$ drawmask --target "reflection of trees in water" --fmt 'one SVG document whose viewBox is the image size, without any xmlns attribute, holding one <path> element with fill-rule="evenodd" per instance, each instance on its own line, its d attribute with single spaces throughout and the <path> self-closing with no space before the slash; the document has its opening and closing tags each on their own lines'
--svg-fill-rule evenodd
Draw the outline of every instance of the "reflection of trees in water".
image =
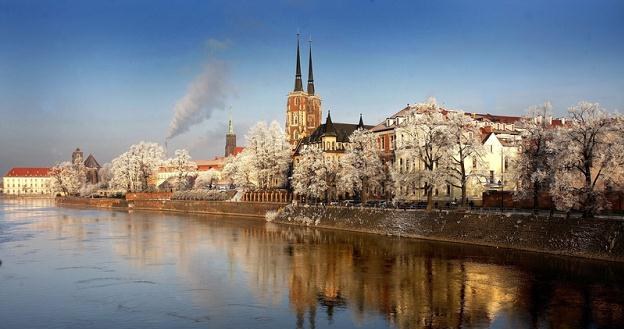
<svg viewBox="0 0 624 329">
<path fill-rule="evenodd" d="M 604 276 L 606 267 L 565 259 L 559 260 L 540 255 L 513 256 L 507 251 L 497 252 L 488 248 L 446 245 L 431 243 L 393 240 L 374 236 L 293 228 L 284 228 L 281 232 L 283 239 L 271 243 L 287 243 L 283 253 L 290 258 L 289 300 L 298 320 L 297 327 L 302 326 L 306 311 L 316 316 L 317 306 L 324 310 L 327 318 L 331 319 L 336 309 L 347 307 L 353 312 L 356 322 L 362 322 L 366 313 L 377 312 L 398 328 L 456 328 L 487 327 L 499 316 L 507 316 L 509 321 L 523 327 L 547 323 L 552 327 L 573 327 L 580 323 L 596 323 L 600 326 L 623 322 L 621 294 L 606 291 L 605 285 L 613 284 L 621 271 Z M 263 245 L 263 228 L 256 228 L 246 243 Z M 475 254 L 488 255 L 473 262 L 469 256 Z M 516 264 L 520 258 L 520 266 L 508 266 L 513 260 Z M 557 303 L 563 295 L 567 303 Z M 568 313 L 576 316 L 555 316 Z M 592 273 L 592 268 L 601 270 Z M 262 267 L 264 263 L 253 263 Z"/>
<path fill-rule="evenodd" d="M 249 289 L 259 302 L 278 304 L 286 295 L 296 318 L 296 327 L 314 327 L 320 321 L 332 321 L 336 313 L 349 309 L 356 323 L 362 323 L 367 315 L 378 314 L 396 328 L 463 328 L 486 327 L 504 317 L 512 325 L 519 327 L 575 327 L 595 323 L 600 327 L 624 322 L 622 285 L 614 282 L 624 274 L 621 267 L 533 254 L 523 254 L 487 248 L 412 241 L 377 236 L 250 222 L 215 220 L 209 218 L 146 213 L 120 214 L 116 218 L 101 216 L 99 220 L 111 220 L 110 232 L 100 232 L 117 238 L 113 242 L 115 252 L 127 258 L 131 264 L 141 267 L 151 264 L 170 261 L 176 263 L 177 274 L 186 279 L 194 289 L 209 287 L 217 292 L 192 295 L 196 302 L 207 307 L 219 302 L 228 294 L 227 287 L 216 287 L 211 283 L 209 257 L 226 257 L 230 279 L 237 273 L 243 273 Z M 65 235 L 84 236 L 84 221 L 66 218 L 59 221 Z M 73 227 L 74 231 L 66 232 L 67 227 Z"/>
</svg>

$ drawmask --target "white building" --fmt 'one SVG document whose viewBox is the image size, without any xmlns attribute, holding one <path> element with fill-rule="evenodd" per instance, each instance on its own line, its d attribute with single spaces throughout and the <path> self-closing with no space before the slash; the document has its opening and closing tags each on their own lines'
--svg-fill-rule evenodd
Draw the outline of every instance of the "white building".
<svg viewBox="0 0 624 329">
<path fill-rule="evenodd" d="M 12 168 L 3 178 L 4 194 L 13 195 L 42 195 L 51 194 L 51 179 L 49 175 L 50 168 Z"/>
<path fill-rule="evenodd" d="M 515 189 L 516 182 L 511 178 L 510 167 L 513 160 L 518 155 L 521 131 L 517 125 L 523 117 L 473 113 L 464 113 L 473 119 L 480 131 L 484 153 L 478 161 L 470 157 L 466 159 L 467 174 L 470 178 L 467 188 L 467 197 L 472 200 L 481 200 L 483 190 L 511 190 Z M 408 106 L 389 117 L 370 130 L 376 135 L 378 148 L 385 163 L 400 171 L 422 170 L 423 164 L 404 155 L 402 151 L 397 151 L 397 145 L 401 136 L 401 127 L 411 112 L 418 109 L 419 104 Z M 461 197 L 461 190 L 450 185 L 446 184 L 442 186 L 436 186 L 433 193 L 433 199 L 451 201 Z M 394 192 L 398 195 L 402 195 L 404 198 L 421 200 L 425 197 L 423 189 L 415 187 L 405 186 Z M 453 110 L 441 109 L 442 113 L 453 112 Z"/>
</svg>

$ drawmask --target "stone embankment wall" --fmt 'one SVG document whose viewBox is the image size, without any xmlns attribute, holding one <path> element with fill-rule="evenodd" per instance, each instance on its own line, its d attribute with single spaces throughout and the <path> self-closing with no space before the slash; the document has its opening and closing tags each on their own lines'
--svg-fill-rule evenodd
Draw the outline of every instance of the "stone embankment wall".
<svg viewBox="0 0 624 329">
<path fill-rule="evenodd" d="M 139 200 L 169 200 L 173 194 L 172 192 L 154 192 L 150 193 L 144 192 L 140 192 L 142 193 L 127 193 L 125 196 L 126 200 L 130 201 Z"/>
<path fill-rule="evenodd" d="M 57 197 L 55 200 L 56 204 L 60 206 L 84 206 L 102 208 L 128 208 L 128 203 L 125 199 L 113 198 L 90 198 L 68 197 Z"/>
<path fill-rule="evenodd" d="M 129 204 L 130 209 L 149 210 L 156 210 L 173 211 L 193 213 L 217 214 L 228 215 L 265 218 L 267 211 L 276 211 L 287 204 L 281 203 L 240 202 L 220 201 L 196 201 L 174 200 L 135 200 Z"/>
<path fill-rule="evenodd" d="M 108 198 L 97 198 L 59 197 L 55 199 L 58 206 L 75 206 L 105 208 L 166 211 L 228 215 L 239 216 L 265 218 L 267 211 L 276 211 L 287 204 L 281 203 L 238 202 L 218 201 L 194 201 L 172 200 L 147 199 L 139 198 L 131 200 Z"/>
<path fill-rule="evenodd" d="M 532 215 L 510 214 L 506 215 L 496 214 L 481 214 L 465 212 L 436 212 L 393 210 L 362 208 L 287 206 L 274 217 L 275 222 L 372 233 L 492 246 L 616 261 L 624 261 L 624 221 L 611 219 L 573 219 L 538 217 Z"/>
</svg>

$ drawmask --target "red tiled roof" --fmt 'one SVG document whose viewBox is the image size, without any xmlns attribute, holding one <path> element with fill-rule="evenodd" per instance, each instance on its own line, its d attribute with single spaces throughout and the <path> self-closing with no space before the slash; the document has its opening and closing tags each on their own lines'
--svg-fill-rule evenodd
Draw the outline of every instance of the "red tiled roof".
<svg viewBox="0 0 624 329">
<path fill-rule="evenodd" d="M 218 156 L 211 160 L 196 160 L 195 162 L 197 165 L 197 170 L 200 171 L 206 171 L 210 169 L 218 169 L 222 168 L 225 162 L 225 157 L 220 157 Z"/>
<path fill-rule="evenodd" d="M 245 148 L 246 147 L 238 146 L 233 150 L 232 156 L 233 155 L 237 155 L 242 152 Z"/>
<path fill-rule="evenodd" d="M 474 113 L 470 113 L 466 112 L 466 114 L 475 117 L 475 119 L 486 119 L 492 122 L 499 123 L 513 124 L 521 120 L 522 118 L 523 117 L 517 116 L 513 116 L 495 115 L 487 113 L 487 114 Z"/>
<path fill-rule="evenodd" d="M 523 118 L 520 116 L 516 116 L 494 115 L 489 113 L 483 114 L 484 113 L 467 112 L 463 112 L 468 116 L 480 121 L 485 120 L 496 123 L 500 123 L 511 124 L 515 123 L 521 120 Z M 389 117 L 389 118 L 393 119 L 400 116 L 404 117 L 412 110 L 415 108 L 414 105 L 409 105 L 404 108 L 398 112 Z M 369 130 L 376 132 L 387 130 L 393 130 L 396 126 L 387 127 L 385 124 L 386 120 L 385 120 Z M 444 109 L 446 108 L 441 108 L 440 107 L 441 113 L 446 114 L 455 110 Z"/>
<path fill-rule="evenodd" d="M 23 167 L 17 167 L 11 169 L 4 177 L 44 177 L 49 176 L 50 168 Z"/>
</svg>

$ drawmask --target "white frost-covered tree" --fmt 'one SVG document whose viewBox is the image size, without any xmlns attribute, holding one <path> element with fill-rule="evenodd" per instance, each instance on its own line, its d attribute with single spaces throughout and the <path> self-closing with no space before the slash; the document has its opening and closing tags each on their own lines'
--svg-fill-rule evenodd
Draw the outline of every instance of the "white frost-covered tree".
<svg viewBox="0 0 624 329">
<path fill-rule="evenodd" d="M 467 191 L 469 184 L 481 184 L 480 175 L 476 172 L 471 172 L 468 162 L 472 162 L 472 167 L 479 167 L 483 166 L 483 158 L 485 151 L 481 139 L 481 133 L 476 121 L 462 111 L 457 112 L 448 112 L 446 116 L 451 149 L 449 161 L 445 162 L 448 164 L 448 175 L 447 184 L 461 189 L 461 205 L 465 207 L 467 200 Z"/>
<path fill-rule="evenodd" d="M 553 171 L 551 167 L 553 156 L 552 148 L 548 147 L 554 135 L 555 128 L 548 122 L 552 115 L 552 107 L 550 102 L 546 102 L 542 105 L 530 107 L 527 116 L 522 119 L 518 126 L 522 132 L 522 140 L 518 155 L 513 164 L 515 177 L 513 177 L 518 183 L 518 187 L 515 192 L 516 199 L 524 199 L 531 198 L 534 210 L 538 207 L 540 193 L 547 192 L 553 178 Z"/>
<path fill-rule="evenodd" d="M 207 171 L 199 172 L 195 181 L 194 185 L 194 189 L 213 189 L 221 178 L 221 172 L 211 168 Z"/>
<path fill-rule="evenodd" d="M 186 149 L 179 149 L 174 152 L 174 157 L 167 160 L 166 165 L 169 170 L 173 170 L 174 175 L 172 178 L 172 182 L 175 190 L 185 190 L 189 188 L 190 181 L 191 177 L 197 176 L 197 164 L 191 160 L 191 157 L 189 153 Z"/>
<path fill-rule="evenodd" d="M 112 188 L 119 189 L 129 192 L 145 191 L 148 187 L 150 177 L 154 175 L 163 161 L 164 153 L 164 149 L 158 143 L 141 142 L 131 146 L 130 149 L 113 160 L 111 170 L 112 174 L 111 185 Z"/>
<path fill-rule="evenodd" d="M 330 191 L 335 187 L 337 164 L 325 157 L 321 148 L 313 145 L 310 145 L 301 152 L 298 162 L 294 165 L 293 174 L 291 180 L 293 191 L 296 195 L 305 197 L 308 200 L 328 200 Z"/>
<path fill-rule="evenodd" d="M 347 193 L 357 197 L 364 201 L 368 198 L 368 192 L 382 187 L 386 177 L 383 164 L 376 147 L 376 139 L 373 133 L 364 129 L 357 129 L 349 137 L 349 145 L 343 157 L 340 158 L 340 164 L 338 174 L 338 183 L 337 185 L 339 193 Z"/>
<path fill-rule="evenodd" d="M 427 199 L 427 209 L 431 210 L 433 206 L 433 194 L 435 187 L 446 184 L 448 177 L 448 165 L 453 146 L 446 118 L 439 108 L 433 103 L 418 104 L 407 116 L 405 121 L 397 128 L 397 154 L 399 158 L 392 171 L 393 180 L 395 184 L 395 193 L 400 194 L 402 190 L 410 189 L 419 189 L 424 191 Z"/>
<path fill-rule="evenodd" d="M 275 121 L 268 125 L 262 121 L 250 128 L 247 137 L 247 146 L 243 152 L 247 152 L 246 156 L 250 156 L 248 166 L 242 166 L 238 169 L 245 171 L 253 171 L 245 173 L 246 176 L 255 176 L 255 180 L 251 182 L 256 189 L 263 190 L 279 188 L 284 187 L 287 181 L 287 176 L 291 161 L 291 150 L 286 138 L 285 134 L 279 123 Z"/>
<path fill-rule="evenodd" d="M 549 189 L 558 209 L 562 210 L 579 209 L 585 218 L 593 216 L 607 205 L 605 194 L 610 186 L 622 184 L 622 165 L 624 161 L 624 151 L 622 144 L 621 118 L 608 115 L 597 103 L 581 102 L 569 109 L 570 125 L 559 129 L 550 145 L 553 153 L 552 160 L 552 167 L 554 171 L 554 180 Z"/>
<path fill-rule="evenodd" d="M 86 179 L 86 169 L 81 157 L 77 157 L 74 163 L 68 162 L 63 162 L 56 165 L 52 168 L 50 174 L 51 178 L 51 188 L 54 193 L 62 193 L 66 195 L 78 195 L 80 190 L 85 185 Z"/>
<path fill-rule="evenodd" d="M 235 186 L 239 189 L 246 190 L 254 189 L 256 186 L 257 176 L 253 166 L 253 160 L 252 162 L 253 153 L 247 148 L 235 156 L 230 156 L 226 159 L 221 175 L 230 181 L 230 184 Z"/>
<path fill-rule="evenodd" d="M 113 176 L 112 171 L 112 164 L 110 163 L 105 163 L 98 171 L 98 175 L 100 179 L 99 186 L 102 188 L 108 188 L 110 185 L 110 180 L 111 182 Z"/>
<path fill-rule="evenodd" d="M 111 179 L 109 183 L 109 188 L 127 191 L 135 191 L 139 189 L 140 184 L 138 176 L 138 171 L 135 167 L 136 163 L 129 152 L 125 152 L 120 155 L 111 161 Z"/>
</svg>

